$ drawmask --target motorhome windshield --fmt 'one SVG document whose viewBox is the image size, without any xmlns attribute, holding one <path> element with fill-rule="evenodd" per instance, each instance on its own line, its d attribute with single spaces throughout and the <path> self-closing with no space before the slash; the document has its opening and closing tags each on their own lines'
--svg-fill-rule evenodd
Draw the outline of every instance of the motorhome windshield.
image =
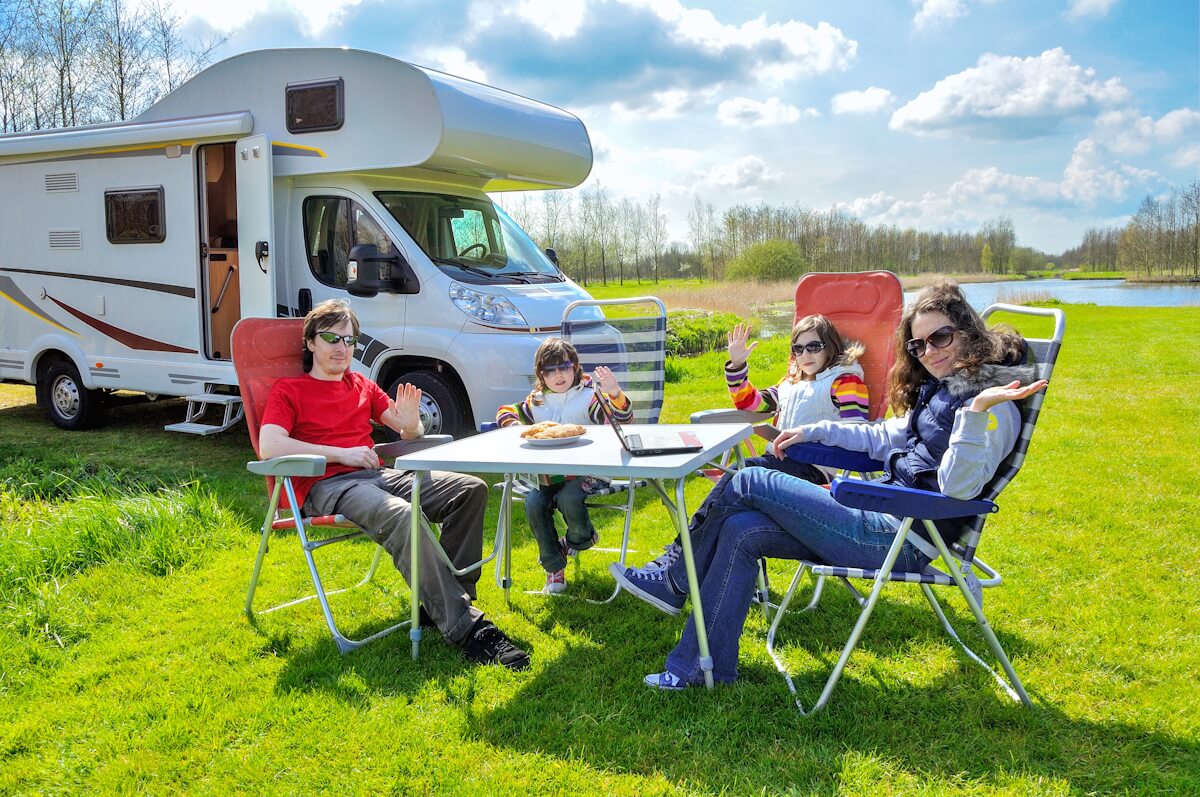
<svg viewBox="0 0 1200 797">
<path fill-rule="evenodd" d="M 457 280 L 475 283 L 502 281 L 531 282 L 562 281 L 562 274 L 519 226 L 495 204 L 487 201 L 451 195 L 404 192 L 377 192 L 375 196 L 433 262 Z"/>
</svg>

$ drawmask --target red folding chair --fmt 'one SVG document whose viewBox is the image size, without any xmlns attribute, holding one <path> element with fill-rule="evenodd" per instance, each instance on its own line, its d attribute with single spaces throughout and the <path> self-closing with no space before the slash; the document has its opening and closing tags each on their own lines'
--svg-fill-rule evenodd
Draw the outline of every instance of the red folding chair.
<svg viewBox="0 0 1200 797">
<path fill-rule="evenodd" d="M 808 315 L 822 314 L 831 320 L 843 338 L 856 340 L 865 345 L 865 352 L 859 360 L 869 392 L 869 416 L 872 421 L 882 418 L 887 408 L 888 374 L 895 358 L 894 335 L 903 311 L 903 289 L 897 276 L 888 270 L 851 273 L 835 273 L 817 272 L 806 274 L 798 281 L 795 291 L 795 307 L 793 324 Z M 772 414 L 730 409 L 694 412 L 690 419 L 692 423 L 745 421 L 753 423 L 773 420 Z M 769 617 L 769 604 L 765 574 L 760 578 L 758 599 Z M 818 577 L 808 609 L 816 606 L 824 586 L 824 577 Z M 742 462 L 739 450 L 737 466 Z"/>
</svg>

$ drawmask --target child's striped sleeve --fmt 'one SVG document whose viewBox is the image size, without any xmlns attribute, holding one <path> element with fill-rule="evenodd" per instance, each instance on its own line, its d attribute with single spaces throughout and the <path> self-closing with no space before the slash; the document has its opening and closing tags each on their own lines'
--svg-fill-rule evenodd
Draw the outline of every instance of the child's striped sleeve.
<svg viewBox="0 0 1200 797">
<path fill-rule="evenodd" d="M 727 361 L 725 368 L 727 386 L 736 409 L 757 412 L 768 412 L 775 413 L 778 409 L 778 395 L 775 386 L 763 391 L 759 391 L 749 380 L 747 363 L 734 370 Z"/>
<path fill-rule="evenodd" d="M 527 425 L 532 423 L 532 417 L 528 410 L 527 401 L 524 401 L 517 404 L 503 405 L 497 409 L 496 420 L 499 427 L 505 427 L 517 424 L 525 424 Z"/>
<path fill-rule="evenodd" d="M 852 374 L 844 374 L 835 379 L 831 387 L 831 397 L 839 415 L 839 420 L 846 421 L 869 421 L 869 396 L 867 386 L 859 376 Z"/>
<path fill-rule="evenodd" d="M 633 409 L 631 401 L 622 389 L 616 397 L 607 397 L 613 412 L 613 417 L 620 423 L 630 423 L 633 419 Z M 598 397 L 594 395 L 589 403 L 588 414 L 592 423 L 603 425 L 607 420 Z"/>
</svg>

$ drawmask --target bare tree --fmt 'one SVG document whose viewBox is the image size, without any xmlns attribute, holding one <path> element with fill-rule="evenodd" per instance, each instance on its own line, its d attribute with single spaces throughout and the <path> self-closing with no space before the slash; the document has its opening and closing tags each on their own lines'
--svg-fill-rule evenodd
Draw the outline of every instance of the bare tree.
<svg viewBox="0 0 1200 797">
<path fill-rule="evenodd" d="M 659 282 L 660 264 L 660 257 L 667 243 L 667 217 L 662 211 L 662 196 L 656 192 L 647 200 L 646 211 L 646 227 L 647 237 L 646 241 L 653 255 L 654 281 Z"/>
<path fill-rule="evenodd" d="M 181 32 L 182 19 L 169 0 L 148 0 L 146 7 L 147 22 L 149 33 L 149 48 L 160 76 L 160 95 L 171 91 L 211 62 L 214 52 L 228 40 L 228 36 L 217 36 L 207 41 L 200 41 L 190 44 L 183 39 Z"/>
<path fill-rule="evenodd" d="M 87 59 L 93 23 L 98 11 L 98 3 L 87 0 L 31 0 L 32 17 L 41 55 L 55 82 L 56 123 L 62 127 L 73 126 L 91 121 L 80 114 L 86 103 L 87 79 Z"/>
<path fill-rule="evenodd" d="M 560 245 L 561 230 L 570 211 L 571 200 L 569 195 L 562 191 L 547 191 L 542 193 L 541 237 L 543 246 L 557 249 Z"/>
<path fill-rule="evenodd" d="M 143 110 L 152 100 L 156 94 L 152 68 L 148 19 L 142 7 L 133 5 L 127 0 L 99 0 L 98 4 L 94 62 L 98 85 L 97 107 L 104 118 L 126 120 Z"/>
</svg>

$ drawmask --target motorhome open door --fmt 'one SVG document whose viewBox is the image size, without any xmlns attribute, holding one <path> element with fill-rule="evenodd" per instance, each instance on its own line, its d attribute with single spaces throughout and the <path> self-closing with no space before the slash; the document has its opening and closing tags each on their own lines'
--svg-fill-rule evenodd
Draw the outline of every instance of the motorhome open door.
<svg viewBox="0 0 1200 797">
<path fill-rule="evenodd" d="M 274 284 L 277 259 L 274 235 L 272 150 L 270 139 L 262 134 L 239 140 L 235 148 L 236 177 L 237 182 L 238 250 L 241 267 L 241 317 L 276 317 L 276 305 Z"/>
</svg>

